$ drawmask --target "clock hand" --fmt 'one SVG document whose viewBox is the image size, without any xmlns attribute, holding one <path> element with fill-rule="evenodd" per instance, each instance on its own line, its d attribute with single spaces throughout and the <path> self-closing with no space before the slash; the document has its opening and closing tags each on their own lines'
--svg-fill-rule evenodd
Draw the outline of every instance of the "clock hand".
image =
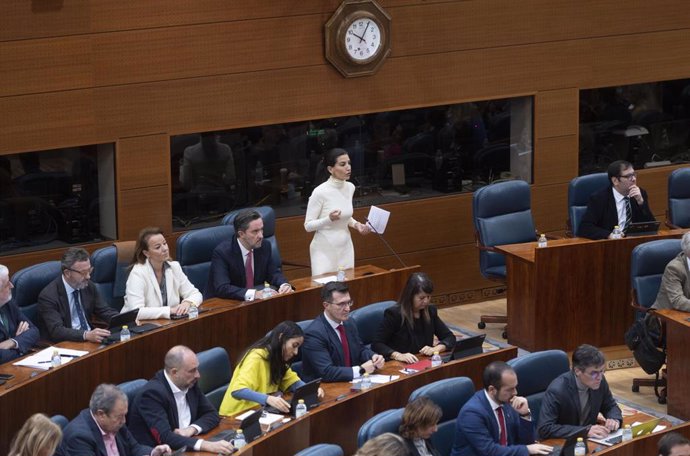
<svg viewBox="0 0 690 456">
<path fill-rule="evenodd" d="M 360 40 L 365 42 L 366 43 L 365 39 L 364 41 L 364 36 L 365 36 L 369 26 L 371 22 L 369 21 L 368 21 L 364 31 Z"/>
</svg>

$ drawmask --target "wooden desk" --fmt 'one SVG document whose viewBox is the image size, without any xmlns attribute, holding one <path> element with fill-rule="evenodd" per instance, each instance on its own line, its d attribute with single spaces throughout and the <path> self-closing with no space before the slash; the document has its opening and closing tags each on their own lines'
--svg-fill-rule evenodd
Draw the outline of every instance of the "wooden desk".
<svg viewBox="0 0 690 456">
<path fill-rule="evenodd" d="M 633 312 L 631 308 L 630 258 L 633 248 L 642 243 L 658 239 L 679 238 L 686 230 L 660 231 L 657 235 L 626 238 L 618 240 L 601 240 L 595 241 L 578 238 L 551 240 L 546 248 L 536 249 L 536 242 L 498 246 L 497 249 L 506 255 L 508 287 L 507 298 L 508 342 L 530 351 L 558 348 L 567 351 L 572 350 L 582 343 L 588 343 L 599 347 L 620 345 L 624 344 L 624 334 L 633 322 Z"/>
<path fill-rule="evenodd" d="M 36 371 L 28 368 L 16 367 L 9 363 L 0 366 L 0 373 L 13 373 L 16 377 L 0 387 L 0 454 L 7 454 L 12 436 L 32 413 L 62 414 L 71 418 L 88 405 L 89 397 L 99 383 L 118 383 L 138 378 L 151 378 L 156 371 L 162 368 L 164 355 L 173 345 L 184 344 L 197 352 L 217 346 L 224 347 L 229 353 L 234 364 L 245 348 L 283 320 L 299 321 L 313 318 L 323 310 L 320 297 L 320 285 L 307 278 L 293 281 L 298 291 L 264 300 L 243 302 L 215 299 L 204 302 L 202 308 L 212 309 L 194 320 L 164 321 L 166 326 L 134 338 L 125 344 L 119 343 L 103 348 L 91 343 L 59 343 L 61 347 L 86 350 L 90 353 L 53 371 Z M 418 266 L 388 271 L 374 266 L 363 266 L 347 272 L 351 296 L 361 305 L 397 298 L 411 272 L 418 270 Z"/>
<path fill-rule="evenodd" d="M 686 319 L 690 318 L 690 313 L 674 310 L 660 310 L 656 313 L 661 316 L 666 323 L 667 357 L 667 409 L 669 415 L 685 420 L 690 420 L 690 343 L 690 322 Z"/>
<path fill-rule="evenodd" d="M 482 387 L 481 375 L 485 366 L 496 360 L 506 361 L 517 356 L 517 350 L 514 346 L 451 362 L 440 367 L 423 371 L 412 375 L 405 375 L 398 372 L 405 365 L 395 361 L 388 361 L 380 373 L 391 375 L 400 375 L 399 379 L 390 383 L 372 387 L 370 391 L 350 393 L 350 383 L 339 383 L 323 384 L 325 395 L 321 405 L 300 419 L 291 421 L 248 445 L 240 454 L 244 456 L 260 456 L 291 455 L 309 446 L 319 443 L 334 443 L 340 445 L 348 456 L 356 451 L 357 434 L 362 424 L 376 414 L 389 409 L 404 407 L 407 403 L 410 394 L 416 389 L 429 383 L 449 377 L 466 376 L 473 380 L 476 390 Z M 224 418 L 220 426 L 208 435 L 212 435 L 226 429 L 237 427 L 237 420 Z M 344 393 L 348 396 L 344 399 L 336 402 L 336 398 Z M 187 453 L 191 456 L 198 453 Z"/>
<path fill-rule="evenodd" d="M 597 455 L 614 456 L 642 456 L 646 455 L 653 456 L 658 454 L 657 448 L 658 442 L 667 432 L 677 432 L 690 439 L 690 423 L 684 423 L 680 425 L 654 434 L 636 438 L 631 441 L 610 447 L 597 453 Z"/>
</svg>

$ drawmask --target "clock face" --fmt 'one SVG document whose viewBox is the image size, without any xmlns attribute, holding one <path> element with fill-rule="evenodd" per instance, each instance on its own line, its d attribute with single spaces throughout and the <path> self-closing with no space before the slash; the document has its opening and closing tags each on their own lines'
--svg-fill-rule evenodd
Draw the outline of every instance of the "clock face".
<svg viewBox="0 0 690 456">
<path fill-rule="evenodd" d="M 382 48 L 382 43 L 381 30 L 377 22 L 371 18 L 367 17 L 360 17 L 354 19 L 349 25 L 344 36 L 344 48 L 347 55 L 356 63 L 366 63 L 376 56 Z"/>
</svg>

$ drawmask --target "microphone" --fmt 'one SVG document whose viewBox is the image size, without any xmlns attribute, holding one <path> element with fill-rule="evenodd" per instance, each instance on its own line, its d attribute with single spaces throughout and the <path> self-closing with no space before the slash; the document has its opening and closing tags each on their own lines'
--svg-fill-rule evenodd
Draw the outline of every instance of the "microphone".
<svg viewBox="0 0 690 456">
<path fill-rule="evenodd" d="M 366 217 L 364 219 L 367 225 L 372 229 L 374 233 L 376 233 L 381 241 L 385 244 L 388 249 L 397 259 L 404 268 L 407 268 L 407 266 L 386 240 L 381 233 L 379 233 L 369 221 Z"/>
</svg>

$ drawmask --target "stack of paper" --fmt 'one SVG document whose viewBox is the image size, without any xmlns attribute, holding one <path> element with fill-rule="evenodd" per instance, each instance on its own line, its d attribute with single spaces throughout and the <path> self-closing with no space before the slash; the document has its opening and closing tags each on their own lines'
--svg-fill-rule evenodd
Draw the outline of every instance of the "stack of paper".
<svg viewBox="0 0 690 456">
<path fill-rule="evenodd" d="M 61 364 L 65 364 L 73 359 L 84 355 L 88 353 L 88 351 L 75 350 L 56 347 L 49 347 L 41 351 L 25 358 L 17 362 L 13 363 L 14 365 L 28 367 L 38 369 L 47 370 L 52 367 L 52 354 L 57 350 L 61 358 Z"/>
</svg>

